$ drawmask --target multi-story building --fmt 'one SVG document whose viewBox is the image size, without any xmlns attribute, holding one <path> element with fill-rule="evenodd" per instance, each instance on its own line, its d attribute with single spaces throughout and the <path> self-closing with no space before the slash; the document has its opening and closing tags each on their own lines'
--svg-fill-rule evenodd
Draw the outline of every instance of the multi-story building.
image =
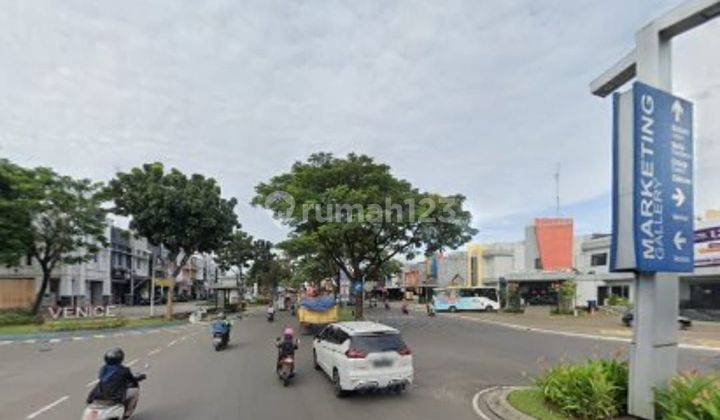
<svg viewBox="0 0 720 420">
<path fill-rule="evenodd" d="M 102 247 L 99 252 L 89 260 L 80 264 L 68 265 L 59 264 L 52 272 L 43 300 L 43 305 L 54 306 L 62 306 L 92 304 L 104 304 L 109 302 L 111 294 L 110 279 L 110 251 Z M 13 267 L 0 266 L 0 309 L 19 308 L 29 307 L 34 301 L 36 295 L 42 284 L 42 271 L 36 261 L 28 257 Z M 107 226 L 106 237 L 110 235 L 111 226 Z"/>
<path fill-rule="evenodd" d="M 130 275 L 130 298 L 126 301 L 136 303 L 140 297 L 146 298 L 149 297 L 152 263 L 152 249 L 147 239 L 142 237 L 138 237 L 131 234 L 130 239 L 130 244 L 132 256 Z"/>
<path fill-rule="evenodd" d="M 118 304 L 130 303 L 131 289 L 132 263 L 132 257 L 133 253 L 131 241 L 131 233 L 127 230 L 112 226 L 110 231 L 111 271 L 111 290 L 113 303 Z"/>
</svg>

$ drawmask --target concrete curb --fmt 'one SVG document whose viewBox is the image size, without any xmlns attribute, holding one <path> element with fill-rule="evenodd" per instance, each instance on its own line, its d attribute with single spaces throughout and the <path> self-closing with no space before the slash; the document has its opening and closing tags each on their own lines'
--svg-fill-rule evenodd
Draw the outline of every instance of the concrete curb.
<svg viewBox="0 0 720 420">
<path fill-rule="evenodd" d="M 581 333 L 553 330 L 535 327 L 526 326 L 497 321 L 478 318 L 461 315 L 449 314 L 445 314 L 448 316 L 469 321 L 490 324 L 523 331 L 534 332 L 564 336 L 568 337 L 583 338 L 606 341 L 629 343 L 633 340 L 627 338 Z M 714 347 L 680 343 L 678 348 L 702 351 L 713 352 L 720 352 L 720 347 Z"/>
<path fill-rule="evenodd" d="M 502 419 L 523 420 L 533 420 L 536 419 L 517 410 L 508 402 L 507 397 L 512 391 L 520 389 L 526 389 L 529 387 L 516 387 L 503 387 L 494 392 L 489 392 L 486 396 L 485 401 L 486 405 L 494 415 Z"/>
<path fill-rule="evenodd" d="M 494 417 L 505 420 L 534 420 L 534 418 L 523 413 L 511 406 L 507 400 L 507 397 L 512 391 L 520 389 L 527 389 L 530 387 L 524 386 L 497 386 L 484 389 L 475 394 L 472 400 L 472 405 L 475 412 L 482 420 L 492 420 L 490 414 Z M 484 404 L 491 413 L 486 413 L 480 406 L 480 399 Z"/>
</svg>

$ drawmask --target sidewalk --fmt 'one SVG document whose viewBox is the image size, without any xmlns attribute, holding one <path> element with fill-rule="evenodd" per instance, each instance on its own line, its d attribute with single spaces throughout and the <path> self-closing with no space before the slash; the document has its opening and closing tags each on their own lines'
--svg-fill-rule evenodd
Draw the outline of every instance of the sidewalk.
<svg viewBox="0 0 720 420">
<path fill-rule="evenodd" d="M 124 317 L 145 317 L 150 316 L 150 305 L 139 305 L 135 306 L 117 306 L 112 309 L 113 314 Z M 184 313 L 190 313 L 197 309 L 197 302 L 190 301 L 192 302 L 178 302 L 173 304 L 173 309 L 175 314 Z M 162 316 L 165 312 L 166 304 L 159 304 L 154 306 L 154 316 Z"/>
<path fill-rule="evenodd" d="M 604 312 L 598 312 L 592 315 L 579 311 L 578 317 L 562 315 L 550 315 L 550 307 L 544 306 L 532 306 L 527 308 L 524 314 L 469 312 L 449 315 L 484 322 L 489 322 L 519 328 L 526 328 L 565 333 L 569 335 L 580 335 L 628 341 L 632 338 L 632 328 L 625 327 L 621 322 L 621 315 Z M 681 345 L 685 347 L 709 348 L 720 351 L 720 323 L 694 321 L 692 327 L 688 330 L 678 331 Z"/>
</svg>

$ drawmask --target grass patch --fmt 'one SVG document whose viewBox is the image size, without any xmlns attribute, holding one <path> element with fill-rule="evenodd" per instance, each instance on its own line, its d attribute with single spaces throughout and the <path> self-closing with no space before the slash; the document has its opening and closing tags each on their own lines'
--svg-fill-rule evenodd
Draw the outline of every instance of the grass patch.
<svg viewBox="0 0 720 420">
<path fill-rule="evenodd" d="M 167 322 L 163 317 L 143 318 L 128 318 L 114 317 L 112 318 L 92 318 L 70 319 L 48 321 L 42 324 L 9 325 L 5 326 L 0 326 L 0 336 L 5 335 L 15 335 L 38 334 L 52 332 L 59 332 L 89 330 L 109 330 L 123 328 L 136 328 L 151 327 L 169 324 L 175 324 L 181 322 L 176 319 Z"/>
<path fill-rule="evenodd" d="M 343 322 L 344 321 L 353 321 L 355 320 L 354 311 L 354 307 L 345 306 L 341 306 L 339 309 L 339 321 Z"/>
<path fill-rule="evenodd" d="M 40 316 L 31 314 L 30 311 L 14 310 L 12 311 L 0 311 L 0 327 L 9 326 L 32 324 L 38 324 L 42 323 L 42 319 Z"/>
<path fill-rule="evenodd" d="M 559 413 L 545 403 L 542 392 L 537 389 L 522 389 L 512 391 L 508 396 L 508 402 L 516 409 L 521 412 L 541 420 L 565 420 L 569 418 Z"/>
</svg>

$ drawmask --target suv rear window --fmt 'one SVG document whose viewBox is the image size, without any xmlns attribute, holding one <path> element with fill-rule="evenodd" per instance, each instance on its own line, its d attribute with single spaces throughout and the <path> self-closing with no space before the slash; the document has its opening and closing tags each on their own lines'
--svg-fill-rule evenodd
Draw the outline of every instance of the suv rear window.
<svg viewBox="0 0 720 420">
<path fill-rule="evenodd" d="M 351 347 L 360 351 L 366 354 L 377 352 L 393 351 L 397 351 L 405 347 L 405 344 L 400 334 L 394 333 L 381 333 L 383 334 L 351 336 Z"/>
</svg>

